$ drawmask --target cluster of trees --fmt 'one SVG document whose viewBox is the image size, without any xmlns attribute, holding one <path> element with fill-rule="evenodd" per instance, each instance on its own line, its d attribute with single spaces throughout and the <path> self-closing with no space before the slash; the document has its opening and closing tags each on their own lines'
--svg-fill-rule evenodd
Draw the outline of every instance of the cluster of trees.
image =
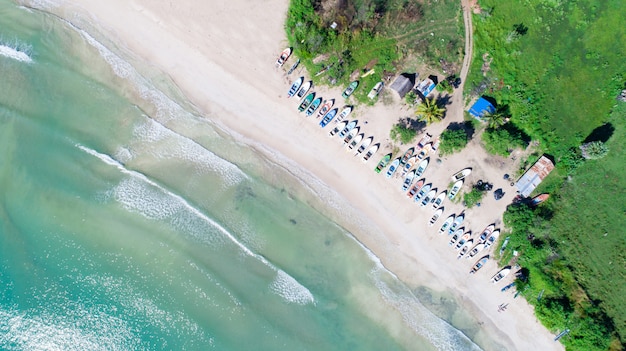
<svg viewBox="0 0 626 351">
<path fill-rule="evenodd" d="M 520 129 L 511 122 L 504 109 L 501 108 L 499 111 L 489 114 L 484 117 L 487 123 L 488 127 L 482 135 L 482 140 L 486 149 L 489 153 L 507 157 L 515 148 L 524 148 L 528 145 L 530 138 Z"/>
</svg>

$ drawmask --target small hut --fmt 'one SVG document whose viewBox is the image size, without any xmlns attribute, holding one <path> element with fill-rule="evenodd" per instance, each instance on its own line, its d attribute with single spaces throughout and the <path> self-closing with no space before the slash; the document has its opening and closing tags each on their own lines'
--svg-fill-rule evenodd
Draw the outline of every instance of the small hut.
<svg viewBox="0 0 626 351">
<path fill-rule="evenodd" d="M 415 80 L 418 74 L 400 74 L 396 80 L 391 84 L 390 88 L 398 93 L 401 99 L 410 91 L 412 90 L 415 84 Z"/>
<path fill-rule="evenodd" d="M 481 120 L 485 115 L 490 114 L 495 112 L 496 110 L 493 104 L 486 99 L 482 97 L 480 97 L 469 110 L 469 113 L 475 118 Z"/>
<path fill-rule="evenodd" d="M 522 177 L 517 181 L 516 186 L 520 194 L 525 197 L 528 197 L 532 192 L 548 175 L 554 168 L 552 161 L 545 156 L 542 156 L 530 169 L 526 171 Z"/>
</svg>

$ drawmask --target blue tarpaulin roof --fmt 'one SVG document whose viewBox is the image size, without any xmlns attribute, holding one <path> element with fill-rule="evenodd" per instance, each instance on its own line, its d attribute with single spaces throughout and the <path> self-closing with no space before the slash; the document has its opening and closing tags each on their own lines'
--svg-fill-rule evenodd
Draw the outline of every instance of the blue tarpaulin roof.
<svg viewBox="0 0 626 351">
<path fill-rule="evenodd" d="M 495 107 L 487 100 L 481 97 L 476 102 L 469 110 L 469 113 L 476 118 L 480 119 L 486 115 L 487 114 L 494 113 L 495 111 Z"/>
</svg>

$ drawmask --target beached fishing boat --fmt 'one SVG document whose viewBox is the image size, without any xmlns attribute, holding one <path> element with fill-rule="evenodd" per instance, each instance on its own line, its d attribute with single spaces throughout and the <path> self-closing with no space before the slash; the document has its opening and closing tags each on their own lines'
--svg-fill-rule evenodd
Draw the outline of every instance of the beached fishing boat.
<svg viewBox="0 0 626 351">
<path fill-rule="evenodd" d="M 292 53 L 292 49 L 291 48 L 287 48 L 283 50 L 279 56 L 276 62 L 276 67 L 280 67 L 284 64 L 291 54 Z"/>
<path fill-rule="evenodd" d="M 481 233 L 478 239 L 479 244 L 480 243 L 484 243 L 495 228 L 495 224 L 491 224 L 485 228 Z"/>
<path fill-rule="evenodd" d="M 489 249 L 497 240 L 499 236 L 500 232 L 499 230 L 494 230 L 489 237 L 485 242 L 485 250 Z"/>
<path fill-rule="evenodd" d="M 339 115 L 336 120 L 336 123 L 338 123 L 344 120 L 351 112 L 353 108 L 351 106 L 348 106 L 344 107 Z"/>
<path fill-rule="evenodd" d="M 432 143 L 427 143 L 419 152 L 417 155 L 417 159 L 419 160 L 423 160 L 430 151 Z"/>
<path fill-rule="evenodd" d="M 459 215 L 458 215 L 455 220 L 453 224 L 451 225 L 449 230 L 449 234 L 452 234 L 460 225 L 464 220 L 465 217 L 463 213 Z"/>
<path fill-rule="evenodd" d="M 333 107 L 334 103 L 334 99 L 331 99 L 324 102 L 323 102 L 318 112 L 318 118 L 323 116 Z"/>
<path fill-rule="evenodd" d="M 345 136 L 343 141 L 344 145 L 349 145 L 349 144 L 355 137 L 358 133 L 360 127 L 355 127 Z"/>
<path fill-rule="evenodd" d="M 425 195 L 420 204 L 420 207 L 423 207 L 430 203 L 432 201 L 436 194 L 436 189 L 437 188 L 433 189 Z"/>
<path fill-rule="evenodd" d="M 365 149 L 369 147 L 373 140 L 373 136 L 371 136 L 364 140 L 356 151 L 355 156 L 356 156 L 360 154 L 365 151 Z"/>
<path fill-rule="evenodd" d="M 304 80 L 304 77 L 300 77 L 293 82 L 288 92 L 288 93 L 287 97 L 290 98 L 293 96 L 294 96 L 301 86 Z"/>
<path fill-rule="evenodd" d="M 378 95 L 383 88 L 384 86 L 384 84 L 381 80 L 380 82 L 376 83 L 374 87 L 372 88 L 368 94 L 368 98 L 371 99 L 373 99 L 378 96 Z"/>
<path fill-rule="evenodd" d="M 298 92 L 296 95 L 296 97 L 300 99 L 304 97 L 307 92 L 308 92 L 312 85 L 312 82 L 310 81 L 306 81 L 308 82 L 303 83 Z"/>
<path fill-rule="evenodd" d="M 303 112 L 306 108 L 307 109 L 313 100 L 315 96 L 315 92 L 312 92 L 308 94 L 301 103 L 298 108 L 299 112 Z"/>
<path fill-rule="evenodd" d="M 291 67 L 287 73 L 287 75 L 289 75 L 298 67 L 300 63 L 300 59 L 297 59 L 297 60 Z"/>
<path fill-rule="evenodd" d="M 429 221 L 429 226 L 433 226 L 436 223 L 443 213 L 443 208 L 440 208 L 435 212 Z"/>
<path fill-rule="evenodd" d="M 429 161 L 428 159 L 423 159 L 418 165 L 416 172 L 416 176 L 419 177 L 424 173 L 428 165 Z"/>
<path fill-rule="evenodd" d="M 348 151 L 352 151 L 362 140 L 364 136 L 364 134 L 362 133 L 358 135 L 351 140 L 348 145 Z"/>
<path fill-rule="evenodd" d="M 354 81 L 349 84 L 349 85 L 344 91 L 342 94 L 342 97 L 347 99 L 356 89 L 358 87 L 359 83 L 358 81 Z"/>
<path fill-rule="evenodd" d="M 453 185 L 451 189 L 449 195 L 448 193 L 448 198 L 451 200 L 455 199 L 454 198 L 458 193 L 462 187 L 463 183 L 463 180 L 460 180 L 453 184 Z"/>
<path fill-rule="evenodd" d="M 430 140 L 432 136 L 430 134 L 426 133 L 420 140 L 417 145 L 417 148 L 420 149 L 424 147 L 426 143 Z"/>
<path fill-rule="evenodd" d="M 470 250 L 466 258 L 472 258 L 482 251 L 484 249 L 485 245 L 482 243 L 478 243 Z"/>
<path fill-rule="evenodd" d="M 323 98 L 319 97 L 314 100 L 311 103 L 306 110 L 305 113 L 306 116 L 311 116 L 317 109 L 321 103 Z"/>
<path fill-rule="evenodd" d="M 451 214 L 445 221 L 442 225 L 439 230 L 439 234 L 442 234 L 451 226 L 455 219 L 455 215 L 453 214 Z"/>
<path fill-rule="evenodd" d="M 379 173 L 384 169 L 391 159 L 392 155 L 391 153 L 390 153 L 386 155 L 380 160 L 375 169 L 376 173 Z"/>
<path fill-rule="evenodd" d="M 445 200 L 447 191 L 445 190 L 444 190 L 433 200 L 432 209 L 435 210 L 442 205 L 443 201 Z"/>
<path fill-rule="evenodd" d="M 372 156 L 377 152 L 379 148 L 379 144 L 376 144 L 371 147 L 370 148 L 363 157 L 362 160 L 363 163 L 367 163 L 371 157 Z"/>
<path fill-rule="evenodd" d="M 436 152 L 439 146 L 441 141 L 439 137 L 438 136 L 432 144 L 432 151 L 435 152 Z"/>
<path fill-rule="evenodd" d="M 471 173 L 472 169 L 470 168 L 466 168 L 456 173 L 451 177 L 453 182 L 454 180 L 455 182 L 463 179 L 469 175 Z"/>
<path fill-rule="evenodd" d="M 357 124 L 357 120 L 353 120 L 344 127 L 338 134 L 340 139 L 343 139 L 351 130 L 355 128 Z"/>
<path fill-rule="evenodd" d="M 471 232 L 467 232 L 460 237 L 455 246 L 455 249 L 459 249 L 469 240 L 471 236 Z"/>
<path fill-rule="evenodd" d="M 389 178 L 396 172 L 398 167 L 400 163 L 400 159 L 398 158 L 391 163 L 388 170 L 386 174 L 386 177 Z"/>
<path fill-rule="evenodd" d="M 469 239 L 462 245 L 457 256 L 457 260 L 461 258 L 468 252 L 470 248 L 473 243 L 473 239 Z"/>
<path fill-rule="evenodd" d="M 449 242 L 449 246 L 450 246 L 454 245 L 457 241 L 458 240 L 463 236 L 464 228 L 459 228 L 461 229 L 456 230 Z"/>
<path fill-rule="evenodd" d="M 338 124 L 329 132 L 329 136 L 331 137 L 333 136 L 341 130 L 347 125 L 347 121 L 345 121 Z"/>
<path fill-rule="evenodd" d="M 420 180 L 411 188 L 407 194 L 407 197 L 412 198 L 414 197 L 424 184 L 425 183 L 425 179 L 421 179 L 423 180 Z M 415 177 L 416 180 L 417 176 L 417 174 Z"/>
<path fill-rule="evenodd" d="M 549 198 L 550 195 L 546 193 L 535 196 L 536 197 L 532 198 L 531 203 L 534 207 L 535 206 L 545 201 Z"/>
<path fill-rule="evenodd" d="M 425 185 L 420 189 L 420 191 L 415 195 L 414 200 L 414 202 L 419 203 L 420 200 L 429 192 L 432 187 L 432 184 L 430 183 Z"/>
<path fill-rule="evenodd" d="M 413 154 L 414 150 L 414 147 L 410 147 L 404 154 L 401 158 L 400 161 L 400 165 L 404 165 L 409 159 Z"/>
<path fill-rule="evenodd" d="M 478 260 L 473 266 L 469 273 L 472 274 L 476 273 L 479 270 L 485 265 L 489 258 L 489 255 L 486 255 Z"/>
<path fill-rule="evenodd" d="M 416 160 L 416 157 L 414 156 L 408 159 L 408 160 L 402 167 L 402 171 L 401 176 L 404 177 L 413 166 Z"/>
<path fill-rule="evenodd" d="M 337 109 L 336 108 L 329 111 L 320 122 L 319 125 L 323 128 L 330 123 L 337 113 Z"/>
<path fill-rule="evenodd" d="M 402 187 L 402 191 L 407 191 L 407 190 L 411 185 L 413 181 L 415 178 L 415 170 L 413 170 L 407 174 L 403 182 Z"/>
<path fill-rule="evenodd" d="M 497 283 L 498 282 L 504 278 L 510 273 L 511 269 L 511 267 L 510 266 L 506 266 L 493 276 L 490 281 L 493 283 Z"/>
</svg>

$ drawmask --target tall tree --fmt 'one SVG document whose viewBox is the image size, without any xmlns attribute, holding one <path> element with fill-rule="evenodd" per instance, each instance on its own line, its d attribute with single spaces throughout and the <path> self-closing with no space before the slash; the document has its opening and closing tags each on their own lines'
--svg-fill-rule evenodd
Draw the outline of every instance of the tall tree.
<svg viewBox="0 0 626 351">
<path fill-rule="evenodd" d="M 503 125 L 507 122 L 508 118 L 501 112 L 500 111 L 496 111 L 496 112 L 485 115 L 484 118 L 487 122 L 488 123 L 488 127 L 492 129 L 496 129 Z"/>
<path fill-rule="evenodd" d="M 416 114 L 420 120 L 430 125 L 432 123 L 440 121 L 443 117 L 444 111 L 445 113 L 445 108 L 439 107 L 434 98 L 429 99 L 427 98 L 418 106 L 416 110 Z"/>
</svg>

